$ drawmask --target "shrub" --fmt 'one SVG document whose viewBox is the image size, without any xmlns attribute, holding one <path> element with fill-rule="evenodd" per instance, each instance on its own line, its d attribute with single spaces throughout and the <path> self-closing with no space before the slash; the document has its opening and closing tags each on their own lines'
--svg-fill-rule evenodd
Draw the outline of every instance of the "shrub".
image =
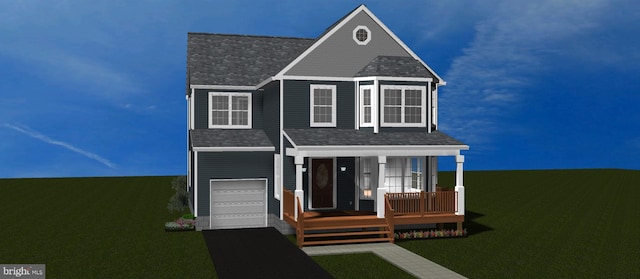
<svg viewBox="0 0 640 279">
<path fill-rule="evenodd" d="M 194 214 L 190 213 L 186 214 L 185 214 L 181 217 L 184 219 L 191 219 L 191 220 L 195 219 L 195 218 Z"/>
<path fill-rule="evenodd" d="M 179 176 L 174 178 L 171 183 L 171 187 L 175 190 L 175 194 L 171 197 L 168 203 L 167 207 L 170 213 L 173 213 L 174 211 L 181 212 L 188 208 L 188 201 L 189 203 L 188 195 L 186 191 L 186 176 Z"/>
</svg>

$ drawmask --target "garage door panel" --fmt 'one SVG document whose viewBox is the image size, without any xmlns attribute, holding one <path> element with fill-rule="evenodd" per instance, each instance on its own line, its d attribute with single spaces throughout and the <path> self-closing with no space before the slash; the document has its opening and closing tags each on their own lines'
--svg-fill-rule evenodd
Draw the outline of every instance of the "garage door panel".
<svg viewBox="0 0 640 279">
<path fill-rule="evenodd" d="M 266 189 L 265 180 L 239 180 L 235 181 L 212 181 L 211 186 L 210 200 L 211 206 L 211 229 L 237 228 L 260 227 L 266 226 Z"/>
</svg>

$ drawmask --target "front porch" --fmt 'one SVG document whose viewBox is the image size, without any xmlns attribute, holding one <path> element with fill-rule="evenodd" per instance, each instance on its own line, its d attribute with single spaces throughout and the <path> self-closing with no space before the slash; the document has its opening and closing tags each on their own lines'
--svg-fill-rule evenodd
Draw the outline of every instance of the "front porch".
<svg viewBox="0 0 640 279">
<path fill-rule="evenodd" d="M 459 200 L 457 191 L 447 191 L 404 193 L 390 193 L 384 194 L 384 202 L 385 208 L 382 213 L 383 218 L 378 217 L 381 212 L 365 211 L 327 211 L 317 212 L 311 211 L 303 212 L 301 202 L 292 191 L 283 190 L 283 219 L 296 230 L 297 243 L 299 247 L 314 245 L 378 242 L 394 242 L 394 233 L 397 225 L 421 225 L 451 223 L 457 223 L 457 229 L 461 230 L 464 217 L 458 210 Z"/>
</svg>

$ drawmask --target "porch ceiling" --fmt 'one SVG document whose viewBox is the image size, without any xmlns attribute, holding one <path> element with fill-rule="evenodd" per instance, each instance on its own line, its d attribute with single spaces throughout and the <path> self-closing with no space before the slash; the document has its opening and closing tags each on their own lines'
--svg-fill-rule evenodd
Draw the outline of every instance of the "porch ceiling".
<svg viewBox="0 0 640 279">
<path fill-rule="evenodd" d="M 453 156 L 460 155 L 460 150 L 468 150 L 469 146 L 439 131 L 435 131 L 431 133 L 423 132 L 388 132 L 375 134 L 370 131 L 343 129 L 320 128 L 318 129 L 285 129 L 284 133 L 293 147 L 287 149 L 286 155 L 291 156 L 316 157 L 323 156 L 342 156 L 346 157 L 355 156 Z"/>
</svg>

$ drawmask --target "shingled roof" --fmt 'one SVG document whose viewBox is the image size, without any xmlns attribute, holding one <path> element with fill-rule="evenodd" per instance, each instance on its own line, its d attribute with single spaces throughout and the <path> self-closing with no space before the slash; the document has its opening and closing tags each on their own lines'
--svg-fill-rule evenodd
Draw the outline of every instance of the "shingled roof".
<svg viewBox="0 0 640 279">
<path fill-rule="evenodd" d="M 234 35 L 222 34 L 188 33 L 187 62 L 189 81 L 190 85 L 219 85 L 254 86 L 277 73 L 297 57 L 313 43 L 315 39 L 302 38 Z"/>
<path fill-rule="evenodd" d="M 408 146 L 415 145 L 419 146 L 434 145 L 461 146 L 465 144 L 439 131 L 434 131 L 430 133 L 424 132 L 395 132 L 379 133 L 375 134 L 369 131 L 346 129 L 324 128 L 315 128 L 313 129 L 285 129 L 286 134 L 293 140 L 295 145 L 302 146 L 362 146 L 366 145 L 379 146 Z"/>
<path fill-rule="evenodd" d="M 412 57 L 402 56 L 377 56 L 359 72 L 354 77 L 377 76 L 411 77 L 428 77 L 433 78 L 436 83 L 439 80 L 426 68 L 417 60 Z"/>
<path fill-rule="evenodd" d="M 232 129 L 228 130 L 222 129 L 196 129 L 194 130 L 190 130 L 191 136 L 191 143 L 193 147 L 272 147 L 273 145 L 266 135 L 263 130 L 257 129 Z"/>
</svg>

